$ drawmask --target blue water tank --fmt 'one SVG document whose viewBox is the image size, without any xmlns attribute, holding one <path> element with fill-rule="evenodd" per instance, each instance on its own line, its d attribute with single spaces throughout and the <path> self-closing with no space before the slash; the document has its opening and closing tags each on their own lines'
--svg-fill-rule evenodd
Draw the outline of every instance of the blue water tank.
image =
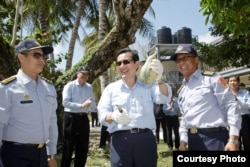
<svg viewBox="0 0 250 167">
<path fill-rule="evenodd" d="M 172 38 L 171 29 L 165 26 L 161 27 L 161 29 L 158 29 L 157 32 L 157 39 L 159 44 L 171 44 L 172 42 Z"/>
<path fill-rule="evenodd" d="M 182 27 L 179 31 L 178 29 L 177 35 L 178 33 L 177 41 L 178 43 L 183 44 L 191 44 L 192 42 L 192 34 L 191 29 L 186 27 Z"/>
</svg>

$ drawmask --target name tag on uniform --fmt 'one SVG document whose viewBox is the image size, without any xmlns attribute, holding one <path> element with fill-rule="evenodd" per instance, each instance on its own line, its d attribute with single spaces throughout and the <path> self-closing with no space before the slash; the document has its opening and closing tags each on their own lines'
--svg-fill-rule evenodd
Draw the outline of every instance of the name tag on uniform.
<svg viewBox="0 0 250 167">
<path fill-rule="evenodd" d="M 21 104 L 33 103 L 33 100 L 23 100 L 25 101 L 20 101 Z"/>
</svg>

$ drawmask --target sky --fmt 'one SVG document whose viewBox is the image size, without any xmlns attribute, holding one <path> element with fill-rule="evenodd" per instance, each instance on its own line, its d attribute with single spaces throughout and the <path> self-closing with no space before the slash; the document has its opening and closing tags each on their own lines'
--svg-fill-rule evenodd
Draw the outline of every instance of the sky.
<svg viewBox="0 0 250 167">
<path fill-rule="evenodd" d="M 198 36 L 199 42 L 206 42 L 208 43 L 213 41 L 219 37 L 213 37 L 210 35 L 209 28 L 212 24 L 205 25 L 205 18 L 201 12 L 199 12 L 200 8 L 200 0 L 153 0 L 151 5 L 155 12 L 155 18 L 154 18 L 146 13 L 144 17 L 151 21 L 154 26 L 155 34 L 156 35 L 157 30 L 164 26 L 171 28 L 172 35 L 173 34 L 183 27 L 191 28 L 193 36 Z M 73 61 L 74 66 L 81 58 L 84 52 L 84 50 L 80 45 L 78 41 L 75 46 L 74 56 Z M 65 43 L 64 45 L 58 45 L 54 47 L 54 52 L 55 54 L 68 52 L 68 47 Z M 65 68 L 65 60 L 57 67 L 63 71 Z M 140 37 L 137 37 L 137 42 L 139 43 L 144 40 Z"/>
</svg>

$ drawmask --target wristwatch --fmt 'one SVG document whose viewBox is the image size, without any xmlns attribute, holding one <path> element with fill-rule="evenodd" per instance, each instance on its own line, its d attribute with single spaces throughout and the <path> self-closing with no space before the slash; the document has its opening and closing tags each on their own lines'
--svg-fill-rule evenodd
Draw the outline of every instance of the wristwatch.
<svg viewBox="0 0 250 167">
<path fill-rule="evenodd" d="M 233 143 L 237 145 L 239 145 L 239 140 L 229 139 L 228 142 Z"/>
</svg>

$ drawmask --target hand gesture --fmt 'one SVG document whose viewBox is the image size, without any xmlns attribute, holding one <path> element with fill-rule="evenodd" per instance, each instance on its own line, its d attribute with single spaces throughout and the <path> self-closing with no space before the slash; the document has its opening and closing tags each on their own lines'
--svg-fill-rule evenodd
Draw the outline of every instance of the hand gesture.
<svg viewBox="0 0 250 167">
<path fill-rule="evenodd" d="M 153 59 L 150 65 L 150 67 L 156 74 L 157 72 L 156 81 L 160 79 L 161 79 L 163 71 L 163 66 L 161 62 L 159 62 L 161 61 L 157 59 Z"/>
<path fill-rule="evenodd" d="M 117 110 L 115 110 L 112 114 L 112 119 L 118 123 L 119 124 L 124 124 L 122 125 L 126 124 L 129 124 L 131 121 L 131 119 L 127 113 L 123 108 L 121 113 L 118 108 Z"/>
</svg>

